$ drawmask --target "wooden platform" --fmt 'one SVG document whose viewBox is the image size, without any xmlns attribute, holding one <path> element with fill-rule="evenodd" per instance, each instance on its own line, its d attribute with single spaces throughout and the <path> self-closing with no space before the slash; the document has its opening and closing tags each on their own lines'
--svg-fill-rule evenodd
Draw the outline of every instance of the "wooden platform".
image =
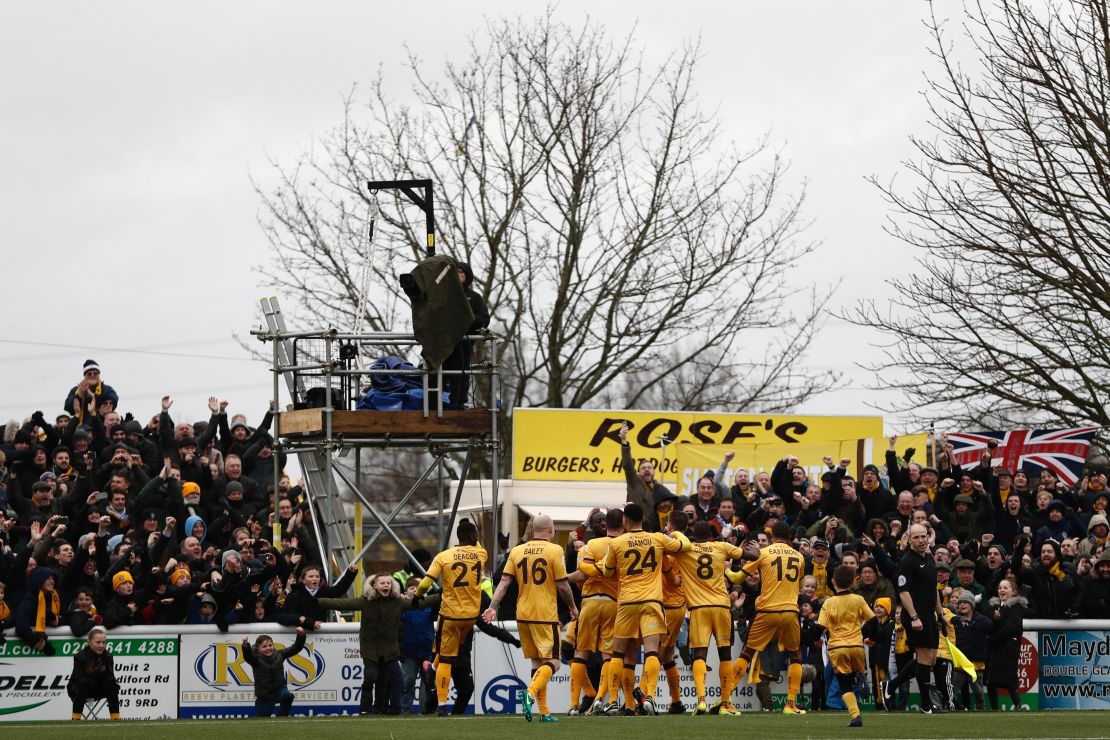
<svg viewBox="0 0 1110 740">
<path fill-rule="evenodd" d="M 451 437 L 487 435 L 492 433 L 492 420 L 490 410 L 469 409 L 465 410 L 444 410 L 442 417 L 431 410 L 428 417 L 424 417 L 422 411 L 360 411 L 338 410 L 332 412 L 332 435 L 353 438 L 382 437 L 389 435 L 396 437 L 414 436 Z M 278 414 L 278 429 L 281 436 L 300 438 L 324 437 L 325 431 L 325 411 L 317 408 L 288 411 Z"/>
</svg>

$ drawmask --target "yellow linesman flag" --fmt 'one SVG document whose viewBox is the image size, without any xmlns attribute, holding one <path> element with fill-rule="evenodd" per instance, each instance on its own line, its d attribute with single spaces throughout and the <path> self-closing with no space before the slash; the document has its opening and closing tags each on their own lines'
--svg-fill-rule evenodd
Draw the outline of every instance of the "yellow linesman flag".
<svg viewBox="0 0 1110 740">
<path fill-rule="evenodd" d="M 952 659 L 953 664 L 957 669 L 966 673 L 973 683 L 977 678 L 977 673 L 974 665 L 945 635 L 944 639 Z"/>
</svg>

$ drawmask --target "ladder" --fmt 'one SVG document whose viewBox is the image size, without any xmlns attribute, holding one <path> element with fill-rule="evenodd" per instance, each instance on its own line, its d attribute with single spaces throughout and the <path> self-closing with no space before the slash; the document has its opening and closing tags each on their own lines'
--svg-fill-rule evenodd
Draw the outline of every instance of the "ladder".
<svg viewBox="0 0 1110 740">
<path fill-rule="evenodd" d="M 306 483 L 309 500 L 314 503 L 319 516 L 314 523 L 322 558 L 333 563 L 336 573 L 341 573 L 349 564 L 354 552 L 353 524 L 348 517 L 332 471 L 332 452 L 322 446 L 320 448 L 296 451 Z M 268 329 L 272 332 L 287 333 L 286 324 L 276 297 L 262 297 L 260 303 Z M 296 403 L 303 403 L 305 395 L 302 380 L 292 371 L 286 369 L 283 373 L 291 399 Z M 294 355 L 292 341 L 288 339 L 275 339 L 279 363 L 283 367 L 292 367 Z M 330 388 L 327 393 L 330 398 Z"/>
</svg>

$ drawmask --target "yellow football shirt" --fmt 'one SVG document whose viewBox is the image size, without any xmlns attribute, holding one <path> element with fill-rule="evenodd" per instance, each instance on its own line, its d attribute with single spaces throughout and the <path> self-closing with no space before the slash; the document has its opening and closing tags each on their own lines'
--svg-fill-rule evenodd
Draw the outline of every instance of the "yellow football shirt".
<svg viewBox="0 0 1110 740">
<path fill-rule="evenodd" d="M 691 549 L 673 556 L 682 577 L 683 590 L 687 604 L 690 608 L 705 606 L 730 606 L 724 573 L 726 569 L 726 561 L 732 559 L 739 560 L 744 553 L 741 549 L 725 542 L 691 543 Z"/>
<path fill-rule="evenodd" d="M 846 593 L 829 597 L 822 606 L 817 623 L 828 631 L 828 647 L 863 647 L 862 624 L 875 615 L 860 594 Z"/>
<path fill-rule="evenodd" d="M 662 581 L 663 599 L 663 606 L 671 608 L 684 607 L 686 603 L 686 597 L 682 585 L 682 580 L 673 556 L 669 555 L 665 557 L 664 572 Z"/>
<path fill-rule="evenodd" d="M 481 586 L 483 570 L 488 557 L 487 552 L 479 545 L 470 545 L 450 548 L 438 554 L 427 571 L 427 575 L 434 580 L 442 580 L 441 585 L 443 592 L 440 612 L 442 616 L 457 619 L 476 618 L 480 613 L 482 591 Z"/>
<path fill-rule="evenodd" d="M 791 546 L 784 543 L 775 542 L 762 549 L 757 560 L 743 564 L 742 570 L 749 575 L 759 574 L 761 582 L 761 591 L 756 600 L 756 610 L 766 612 L 798 612 L 797 601 L 804 569 L 804 560 L 801 554 Z"/>
<path fill-rule="evenodd" d="M 626 532 L 611 540 L 606 562 L 608 568 L 617 570 L 619 580 L 618 601 L 622 604 L 650 602 L 663 602 L 662 586 L 663 556 L 665 552 L 678 552 L 689 547 L 689 543 L 660 533 L 636 530 Z"/>
<path fill-rule="evenodd" d="M 549 541 L 536 539 L 517 546 L 510 551 L 503 573 L 516 579 L 519 594 L 517 599 L 516 620 L 522 622 L 558 622 L 557 582 L 567 578 L 563 548 Z"/>
<path fill-rule="evenodd" d="M 606 577 L 596 576 L 588 577 L 581 587 L 581 593 L 583 597 L 602 595 L 608 596 L 615 600 L 618 596 L 619 583 L 615 572 Z M 606 536 L 591 538 L 578 553 L 578 564 L 589 563 L 599 567 L 604 564 L 612 538 Z"/>
</svg>

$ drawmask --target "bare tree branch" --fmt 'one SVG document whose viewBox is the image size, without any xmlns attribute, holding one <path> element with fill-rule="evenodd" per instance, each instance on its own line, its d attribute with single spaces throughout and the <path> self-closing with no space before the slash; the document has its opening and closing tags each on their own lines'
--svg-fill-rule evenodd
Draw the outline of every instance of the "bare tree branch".
<svg viewBox="0 0 1110 740">
<path fill-rule="evenodd" d="M 806 347 L 819 324 L 829 294 L 792 284 L 789 271 L 814 248 L 802 238 L 804 192 L 784 191 L 785 162 L 763 140 L 745 152 L 721 144 L 719 120 L 700 109 L 693 90 L 699 50 L 685 47 L 656 67 L 648 67 L 630 35 L 614 42 L 595 24 L 574 28 L 554 22 L 550 12 L 536 21 L 491 21 L 471 39 L 470 53 L 436 73 L 410 53 L 413 105 L 401 105 L 387 97 L 380 72 L 363 107 L 348 96 L 343 121 L 291 167 L 273 163 L 273 175 L 255 181 L 263 206 L 260 218 L 275 257 L 260 269 L 279 291 L 296 299 L 295 319 L 308 324 L 353 325 L 360 296 L 359 274 L 366 256 L 357 251 L 368 202 L 360 184 L 371 179 L 432 177 L 437 197 L 438 248 L 470 262 L 494 318 L 492 327 L 506 339 L 494 360 L 506 370 L 505 406 L 639 406 L 646 403 L 705 408 L 785 410 L 830 387 L 836 375 L 807 373 L 802 366 Z M 408 323 L 407 305 L 395 278 L 423 256 L 423 225 L 395 197 L 384 198 L 371 254 L 374 278 L 363 322 L 368 328 L 396 330 Z M 471 116 L 477 123 L 468 141 L 460 140 Z"/>
<path fill-rule="evenodd" d="M 872 366 L 881 387 L 902 389 L 908 401 L 899 408 L 968 424 L 1110 424 L 1107 398 L 1110 393 L 1110 201 L 1110 32 L 1105 1 L 1089 0 L 1060 5 L 1033 4 L 1025 0 L 998 0 L 988 8 L 980 4 L 967 8 L 962 36 L 975 54 L 975 73 L 964 72 L 956 61 L 957 51 L 934 14 L 930 25 L 939 69 L 929 80 L 927 93 L 936 139 L 913 140 L 921 159 L 904 164 L 915 183 L 908 191 L 877 183 L 897 212 L 889 232 L 921 251 L 916 272 L 890 278 L 896 297 L 888 310 L 863 302 L 847 319 L 887 333 L 886 357 Z"/>
</svg>

